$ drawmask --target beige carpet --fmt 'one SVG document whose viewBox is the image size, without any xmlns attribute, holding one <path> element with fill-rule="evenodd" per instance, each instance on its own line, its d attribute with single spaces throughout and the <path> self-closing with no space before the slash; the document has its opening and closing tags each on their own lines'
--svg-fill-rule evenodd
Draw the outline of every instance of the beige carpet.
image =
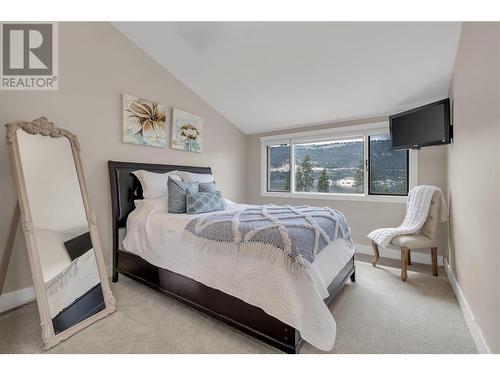
<svg viewBox="0 0 500 375">
<path fill-rule="evenodd" d="M 452 290 L 441 268 L 439 278 L 431 276 L 430 266 L 410 266 L 408 282 L 404 283 L 399 279 L 399 262 L 385 260 L 376 269 L 368 263 L 357 261 L 357 282 L 347 285 L 331 307 L 337 323 L 337 339 L 332 353 L 475 353 L 476 349 Z M 118 311 L 53 348 L 46 353 L 279 353 L 279 351 L 228 326 L 120 275 L 120 282 L 111 285 L 119 306 Z M 31 303 L 14 311 L 0 315 L 0 353 L 40 353 L 42 345 L 36 304 Z M 318 353 L 311 345 L 305 344 L 300 353 Z M 368 257 L 360 255 L 357 259 L 367 261 Z"/>
</svg>

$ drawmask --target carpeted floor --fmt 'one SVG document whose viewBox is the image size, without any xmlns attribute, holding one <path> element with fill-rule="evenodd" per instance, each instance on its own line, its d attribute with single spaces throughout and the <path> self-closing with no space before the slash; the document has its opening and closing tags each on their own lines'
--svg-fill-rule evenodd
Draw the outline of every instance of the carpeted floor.
<svg viewBox="0 0 500 375">
<path fill-rule="evenodd" d="M 399 262 L 384 259 L 376 269 L 366 262 L 369 257 L 357 255 L 356 270 L 357 282 L 347 284 L 341 294 L 330 307 L 337 322 L 337 339 L 332 353 L 475 353 L 476 349 L 455 297 L 442 268 L 438 278 L 431 276 L 430 266 L 418 265 L 410 267 L 408 280 L 404 284 L 399 277 Z M 50 350 L 46 353 L 279 353 L 279 351 L 226 325 L 120 275 L 120 282 L 111 285 L 120 310 L 91 326 Z M 42 353 L 39 322 L 36 305 L 31 303 L 16 310 L 0 315 L 0 353 Z M 319 353 L 316 349 L 306 343 L 300 353 Z"/>
</svg>

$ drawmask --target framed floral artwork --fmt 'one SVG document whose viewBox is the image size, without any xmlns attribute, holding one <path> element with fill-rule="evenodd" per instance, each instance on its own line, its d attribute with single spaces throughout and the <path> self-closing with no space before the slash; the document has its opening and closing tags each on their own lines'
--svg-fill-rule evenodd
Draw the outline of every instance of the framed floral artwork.
<svg viewBox="0 0 500 375">
<path fill-rule="evenodd" d="M 172 115 L 172 132 L 171 147 L 174 149 L 178 149 L 193 152 L 202 152 L 203 126 L 203 118 L 194 114 L 177 109 L 174 108 Z"/>
<path fill-rule="evenodd" d="M 128 143 L 146 145 L 158 147 L 166 147 L 166 106 L 152 101 L 125 94 L 122 97 L 123 125 L 122 134 L 124 143 Z"/>
</svg>

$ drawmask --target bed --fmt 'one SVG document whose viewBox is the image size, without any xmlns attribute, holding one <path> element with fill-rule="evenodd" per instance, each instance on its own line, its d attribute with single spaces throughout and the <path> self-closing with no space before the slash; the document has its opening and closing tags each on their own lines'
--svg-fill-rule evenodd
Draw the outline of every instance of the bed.
<svg viewBox="0 0 500 375">
<path fill-rule="evenodd" d="M 143 198 L 140 184 L 131 172 L 140 169 L 158 173 L 164 173 L 176 170 L 205 174 L 212 173 L 209 167 L 200 167 L 133 163 L 108 161 L 112 200 L 113 236 L 113 282 L 117 282 L 119 273 L 129 277 L 226 323 L 287 353 L 298 353 L 305 340 L 324 351 L 332 347 L 335 336 L 335 322 L 327 306 L 339 293 L 349 279 L 355 282 L 354 251 L 340 242 L 335 244 L 336 251 L 323 251 L 320 255 L 323 259 L 312 272 L 315 276 L 306 283 L 300 282 L 278 262 L 267 262 L 257 257 L 249 257 L 236 261 L 234 257 L 215 256 L 189 248 L 181 249 L 180 233 L 190 218 L 185 215 L 172 216 L 166 213 L 165 202 L 152 202 L 135 206 L 134 202 Z M 326 264 L 335 264 L 337 269 L 330 272 Z M 228 209 L 237 209 L 237 205 Z"/>
</svg>

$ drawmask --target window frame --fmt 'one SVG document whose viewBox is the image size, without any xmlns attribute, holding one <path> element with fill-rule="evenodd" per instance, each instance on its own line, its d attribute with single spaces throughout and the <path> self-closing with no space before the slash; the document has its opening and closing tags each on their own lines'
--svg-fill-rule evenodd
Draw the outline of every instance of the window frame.
<svg viewBox="0 0 500 375">
<path fill-rule="evenodd" d="M 384 202 L 405 203 L 408 195 L 380 194 L 370 194 L 369 187 L 369 136 L 389 134 L 389 121 L 333 128 L 260 137 L 261 149 L 261 196 L 268 197 L 314 199 L 340 200 Z M 364 144 L 364 190 L 362 194 L 335 193 L 303 192 L 295 192 L 295 144 L 309 142 L 322 142 L 357 137 L 362 137 Z M 268 191 L 268 181 L 269 175 L 268 162 L 268 146 L 277 145 L 280 144 L 290 144 L 290 192 L 284 191 Z M 418 184 L 418 151 L 414 150 L 408 150 L 408 156 L 407 160 L 408 166 L 408 191 Z"/>
</svg>

